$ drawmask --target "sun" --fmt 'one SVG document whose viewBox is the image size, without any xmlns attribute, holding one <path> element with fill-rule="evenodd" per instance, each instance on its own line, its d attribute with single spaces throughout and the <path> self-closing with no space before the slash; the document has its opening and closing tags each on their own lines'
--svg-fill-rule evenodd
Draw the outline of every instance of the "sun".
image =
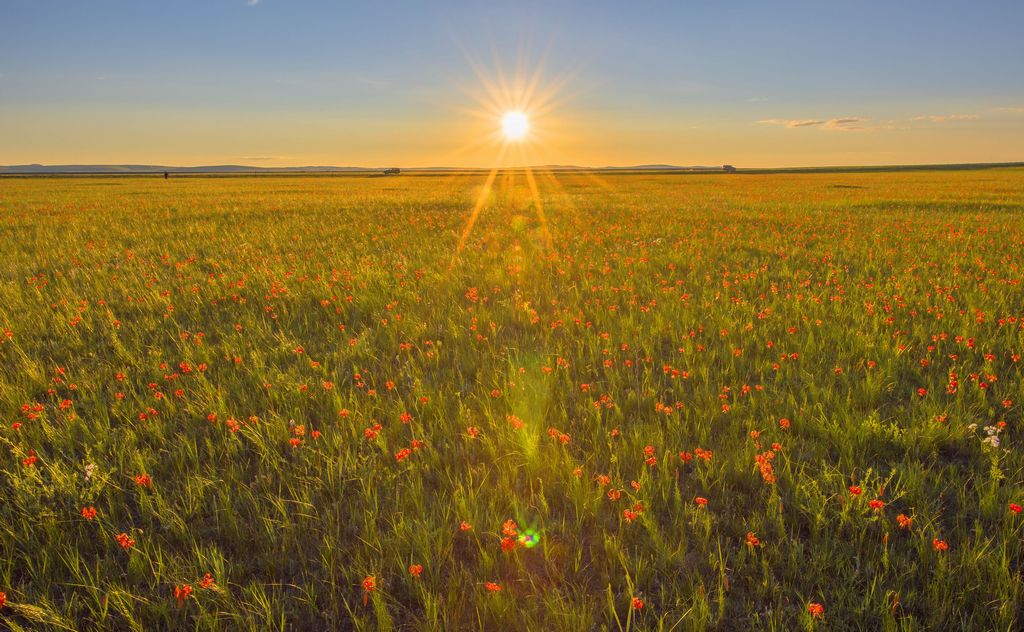
<svg viewBox="0 0 1024 632">
<path fill-rule="evenodd" d="M 529 129 L 529 122 L 528 118 L 523 112 L 517 111 L 508 111 L 502 118 L 501 122 L 503 134 L 507 140 L 519 140 L 525 137 Z"/>
</svg>

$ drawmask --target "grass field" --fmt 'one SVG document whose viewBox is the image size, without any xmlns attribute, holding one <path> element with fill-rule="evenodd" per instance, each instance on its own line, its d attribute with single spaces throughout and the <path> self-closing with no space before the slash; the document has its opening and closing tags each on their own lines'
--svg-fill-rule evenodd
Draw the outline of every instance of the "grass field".
<svg viewBox="0 0 1024 632">
<path fill-rule="evenodd" d="M 88 630 L 237 629 L 638 630 L 858 629 L 1011 630 L 1024 627 L 1024 419 L 1024 169 L 751 175 L 536 175 L 536 193 L 524 174 L 498 174 L 470 231 L 465 230 L 485 176 L 137 178 L 28 178 L 0 182 L 0 628 Z"/>
</svg>

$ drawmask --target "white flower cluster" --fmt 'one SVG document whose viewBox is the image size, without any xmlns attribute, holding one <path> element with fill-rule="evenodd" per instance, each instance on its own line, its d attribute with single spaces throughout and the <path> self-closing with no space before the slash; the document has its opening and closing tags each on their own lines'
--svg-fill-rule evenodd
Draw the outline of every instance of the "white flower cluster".
<svg viewBox="0 0 1024 632">
<path fill-rule="evenodd" d="M 998 448 L 1000 444 L 999 432 L 1000 434 L 1003 428 L 993 425 L 991 426 L 986 426 L 982 429 L 985 435 L 985 436 L 980 439 L 982 443 L 992 447 L 993 448 Z M 968 426 L 968 429 L 972 432 L 976 432 L 979 425 L 973 423 Z"/>
</svg>

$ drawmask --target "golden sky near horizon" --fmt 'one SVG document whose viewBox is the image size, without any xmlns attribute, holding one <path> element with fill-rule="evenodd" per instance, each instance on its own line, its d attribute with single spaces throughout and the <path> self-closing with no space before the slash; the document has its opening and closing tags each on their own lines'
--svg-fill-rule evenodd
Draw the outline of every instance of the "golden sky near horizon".
<svg viewBox="0 0 1024 632">
<path fill-rule="evenodd" d="M 200 110 L 81 109 L 71 117 L 57 108 L 27 112 L 0 121 L 0 164 L 25 164 L 45 160 L 46 164 L 166 164 L 171 165 L 242 164 L 258 166 L 334 165 L 338 166 L 471 167 L 554 164 L 595 166 L 662 163 L 692 165 L 728 163 L 747 167 L 825 165 L 895 164 L 1016 161 L 1024 158 L 1018 148 L 1024 146 L 1024 112 L 993 111 L 985 118 L 914 119 L 875 121 L 830 128 L 827 121 L 733 121 L 670 116 L 625 119 L 602 113 L 573 113 L 569 103 L 564 112 L 552 111 L 546 117 L 532 117 L 529 141 L 521 148 L 511 142 L 501 158 L 501 142 L 494 137 L 502 125 L 498 113 L 490 119 L 462 115 L 459 111 L 424 113 L 423 118 L 379 119 L 370 115 L 308 114 L 293 117 L 276 114 L 207 112 Z"/>
</svg>

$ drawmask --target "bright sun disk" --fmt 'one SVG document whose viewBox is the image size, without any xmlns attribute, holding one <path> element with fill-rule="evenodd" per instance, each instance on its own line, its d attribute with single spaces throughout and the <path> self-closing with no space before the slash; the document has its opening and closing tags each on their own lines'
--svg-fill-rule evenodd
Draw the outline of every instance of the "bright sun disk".
<svg viewBox="0 0 1024 632">
<path fill-rule="evenodd" d="M 529 122 L 527 117 L 523 112 L 512 111 L 505 114 L 502 119 L 502 128 L 504 136 L 510 140 L 518 140 L 523 138 L 526 134 L 529 128 Z"/>
</svg>

